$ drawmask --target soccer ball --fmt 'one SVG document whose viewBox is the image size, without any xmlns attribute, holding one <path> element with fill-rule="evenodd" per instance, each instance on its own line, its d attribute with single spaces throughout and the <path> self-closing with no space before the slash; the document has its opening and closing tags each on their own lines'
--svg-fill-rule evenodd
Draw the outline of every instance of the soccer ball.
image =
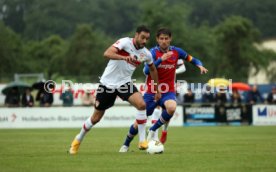
<svg viewBox="0 0 276 172">
<path fill-rule="evenodd" d="M 148 143 L 148 147 L 146 151 L 147 151 L 148 154 L 160 154 L 164 152 L 164 146 L 161 142 L 156 140 L 153 140 Z"/>
</svg>

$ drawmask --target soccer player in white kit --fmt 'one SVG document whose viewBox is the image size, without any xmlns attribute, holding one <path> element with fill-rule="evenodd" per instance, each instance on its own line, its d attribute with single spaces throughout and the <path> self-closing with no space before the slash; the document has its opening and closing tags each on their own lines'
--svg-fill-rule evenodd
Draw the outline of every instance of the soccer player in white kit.
<svg viewBox="0 0 276 172">
<path fill-rule="evenodd" d="M 84 123 L 82 127 L 80 132 L 76 135 L 73 141 L 69 150 L 69 154 L 77 154 L 81 143 L 84 137 L 89 130 L 100 121 L 104 114 L 105 110 L 113 106 L 116 98 L 118 96 L 133 105 L 137 110 L 139 116 L 140 111 L 144 112 L 146 108 L 146 105 L 141 94 L 133 84 L 131 78 L 132 75 L 137 66 L 144 62 L 150 67 L 150 73 L 153 79 L 156 84 L 156 89 L 158 86 L 158 80 L 157 71 L 153 62 L 152 56 L 148 49 L 145 46 L 150 37 L 150 32 L 148 28 L 144 26 L 138 26 L 134 38 L 130 38 L 128 37 L 120 39 L 106 50 L 104 53 L 104 56 L 109 59 L 109 62 L 100 80 L 100 84 L 97 90 L 97 93 L 95 105 L 94 112 Z M 155 95 L 157 101 L 162 95 L 157 91 Z"/>
</svg>

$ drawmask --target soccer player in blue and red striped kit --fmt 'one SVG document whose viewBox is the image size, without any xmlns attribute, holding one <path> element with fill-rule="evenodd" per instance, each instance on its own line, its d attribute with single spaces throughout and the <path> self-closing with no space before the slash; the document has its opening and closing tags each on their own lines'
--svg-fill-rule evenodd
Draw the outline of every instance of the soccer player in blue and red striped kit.
<svg viewBox="0 0 276 172">
<path fill-rule="evenodd" d="M 152 82 L 151 83 L 152 78 L 149 74 L 149 69 L 146 65 L 143 72 L 147 75 L 146 84 L 147 90 L 143 97 L 146 103 L 146 112 L 143 114 L 140 113 L 139 116 L 136 116 L 136 120 L 130 128 L 124 143 L 118 152 L 127 152 L 129 148 L 130 144 L 134 137 L 139 131 L 139 149 L 146 149 L 148 141 L 153 140 L 156 134 L 156 130 L 164 124 L 169 122 L 175 112 L 177 104 L 176 102 L 175 79 L 175 73 L 178 59 L 182 59 L 193 64 L 200 69 L 201 74 L 205 74 L 208 70 L 204 67 L 201 61 L 195 58 L 180 48 L 170 45 L 172 38 L 172 34 L 170 30 L 166 28 L 162 28 L 157 31 L 156 38 L 158 45 L 150 50 L 153 57 L 154 63 L 157 69 L 158 73 L 159 84 L 162 95 L 160 100 L 156 101 L 154 99 L 154 88 Z M 146 140 L 146 128 L 147 116 L 152 115 L 153 111 L 157 106 L 161 106 L 163 110 L 161 116 L 153 126 L 149 130 L 149 132 Z"/>
</svg>

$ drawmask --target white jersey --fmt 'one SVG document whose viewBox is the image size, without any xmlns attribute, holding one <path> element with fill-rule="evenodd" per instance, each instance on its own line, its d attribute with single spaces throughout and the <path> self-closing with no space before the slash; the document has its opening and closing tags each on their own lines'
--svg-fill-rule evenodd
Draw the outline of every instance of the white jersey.
<svg viewBox="0 0 276 172">
<path fill-rule="evenodd" d="M 133 73 L 137 66 L 139 66 L 142 62 L 146 62 L 149 65 L 153 63 L 153 59 L 151 54 L 147 48 L 136 49 L 133 42 L 133 38 L 126 37 L 126 38 L 119 39 L 116 43 L 112 45 L 117 48 L 119 50 L 118 54 L 125 56 L 129 56 L 129 55 L 138 57 L 138 60 L 137 60 L 133 62 L 128 62 L 124 60 L 109 60 L 109 61 L 102 76 L 101 75 L 100 83 L 104 85 L 109 88 L 118 88 L 128 82 L 131 82 L 131 77 Z"/>
</svg>

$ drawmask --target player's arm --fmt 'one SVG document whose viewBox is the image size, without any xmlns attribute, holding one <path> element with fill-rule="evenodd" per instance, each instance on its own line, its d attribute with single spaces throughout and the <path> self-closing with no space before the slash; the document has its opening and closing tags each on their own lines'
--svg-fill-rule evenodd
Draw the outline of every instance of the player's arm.
<svg viewBox="0 0 276 172">
<path fill-rule="evenodd" d="M 145 65 L 146 66 L 148 66 L 150 75 L 151 75 L 151 77 L 154 81 L 154 89 L 157 91 L 155 95 L 155 100 L 159 100 L 161 97 L 161 92 L 159 90 L 159 86 L 158 73 L 156 68 L 153 62 L 153 58 L 154 59 L 151 53 L 149 52 L 148 51 L 147 60 L 144 62 L 146 62 Z"/>
<path fill-rule="evenodd" d="M 144 67 L 143 71 L 145 75 L 149 75 L 150 73 L 150 67 L 146 64 Z M 162 61 L 160 60 L 162 59 L 159 59 L 155 61 L 154 61 L 153 65 L 154 63 L 155 68 L 160 65 Z"/>
<path fill-rule="evenodd" d="M 191 63 L 196 66 L 200 69 L 201 74 L 204 74 L 208 72 L 208 70 L 204 67 L 203 66 L 202 62 L 198 59 L 190 55 L 183 50 L 179 48 L 177 48 L 178 53 L 180 54 L 180 58 L 184 59 L 186 61 Z"/>
<path fill-rule="evenodd" d="M 103 56 L 109 59 L 116 60 L 124 60 L 129 61 L 134 60 L 134 57 L 130 56 L 125 56 L 121 55 L 117 52 L 120 52 L 118 51 L 124 49 L 127 43 L 127 39 L 125 38 L 123 38 L 119 40 L 111 46 L 105 51 Z"/>
<path fill-rule="evenodd" d="M 187 59 L 186 57 L 186 61 L 187 61 L 198 67 L 200 70 L 201 74 L 206 74 L 208 71 L 203 65 L 201 61 L 198 59 L 190 55 L 188 55 Z"/>
<path fill-rule="evenodd" d="M 109 58 L 107 59 L 118 60 L 133 61 L 134 59 L 134 57 L 130 56 L 123 56 L 119 54 L 118 53 L 119 49 L 118 51 L 118 48 L 117 48 L 112 45 L 112 46 L 109 47 L 104 53 L 104 57 Z"/>
<path fill-rule="evenodd" d="M 149 72 L 151 76 L 151 77 L 154 81 L 154 90 L 155 90 L 157 91 L 155 95 L 155 100 L 159 100 L 161 98 L 161 94 L 158 88 L 159 88 L 158 73 L 154 64 L 153 63 L 148 65 L 149 67 Z"/>
<path fill-rule="evenodd" d="M 164 53 L 161 58 L 158 59 L 154 61 L 154 64 L 156 68 L 163 62 L 161 61 L 164 61 L 171 57 L 172 53 L 173 54 L 172 52 L 167 52 L 169 53 Z M 149 69 L 148 65 L 145 65 L 144 69 L 143 70 L 144 74 L 147 75 L 149 74 Z M 153 59 L 157 58 L 155 57 L 155 53 L 154 50 L 152 50 L 150 51 L 153 57 Z"/>
<path fill-rule="evenodd" d="M 109 58 L 107 59 L 120 60 L 124 60 L 125 58 L 125 56 L 119 55 L 118 52 L 119 51 L 116 47 L 112 46 L 110 46 L 104 53 L 104 57 Z"/>
</svg>

